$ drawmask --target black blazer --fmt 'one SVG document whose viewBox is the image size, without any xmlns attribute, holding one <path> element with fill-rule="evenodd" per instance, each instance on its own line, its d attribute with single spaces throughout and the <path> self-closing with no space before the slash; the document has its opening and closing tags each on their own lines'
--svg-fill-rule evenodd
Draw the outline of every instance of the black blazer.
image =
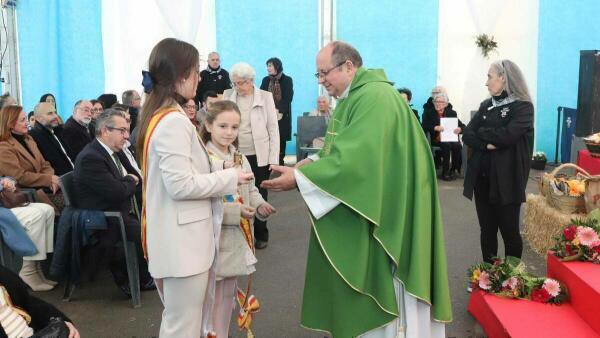
<svg viewBox="0 0 600 338">
<path fill-rule="evenodd" d="M 280 79 L 280 84 L 282 97 L 280 101 L 275 101 L 275 106 L 283 116 L 281 120 L 278 121 L 280 138 L 287 141 L 291 140 L 291 103 L 293 99 L 293 82 L 292 78 L 284 74 L 283 73 Z M 268 91 L 270 79 L 269 76 L 263 78 L 260 89 Z"/>
<path fill-rule="evenodd" d="M 73 161 L 85 146 L 92 141 L 92 136 L 88 128 L 83 126 L 74 120 L 71 116 L 66 122 L 62 132 L 62 138 L 69 147 L 71 151 L 69 155 Z"/>
<path fill-rule="evenodd" d="M 29 326 L 36 332 L 42 329 L 48 325 L 51 318 L 55 317 L 63 319 L 65 321 L 72 322 L 65 314 L 52 305 L 36 297 L 29 295 L 28 290 L 28 286 L 21 280 L 19 276 L 0 264 L 0 284 L 5 287 L 14 305 L 24 310 L 31 316 L 32 320 Z M 0 325 L 0 337 L 7 335 Z"/>
<path fill-rule="evenodd" d="M 141 179 L 136 171 L 131 165 L 126 156 L 121 151 L 117 154 L 123 166 L 128 173 L 133 174 L 139 178 L 140 184 L 136 185 L 134 179 L 129 176 L 123 177 L 113 160 L 97 139 L 95 139 L 83 149 L 77 158 L 73 174 L 74 178 L 74 184 L 75 202 L 77 208 L 107 211 L 119 211 L 125 214 L 129 214 L 130 204 L 130 198 L 135 194 L 141 192 Z"/>
<path fill-rule="evenodd" d="M 36 123 L 29 133 L 35 141 L 39 149 L 45 160 L 49 161 L 56 175 L 60 176 L 73 170 L 73 166 L 70 161 L 67 154 L 71 153 L 70 148 L 62 138 L 60 130 L 58 128 L 54 130 L 56 137 L 55 139 L 50 130 L 39 123 Z M 63 152 L 61 145 L 67 153 Z"/>
<path fill-rule="evenodd" d="M 506 205 L 525 202 L 525 191 L 530 169 L 531 147 L 530 141 L 534 131 L 533 123 L 534 109 L 532 103 L 523 101 L 515 101 L 505 105 L 493 107 L 490 99 L 483 101 L 477 113 L 464 130 L 463 137 L 463 142 L 471 147 L 473 151 L 466 170 L 463 193 L 466 197 L 471 198 L 479 175 L 483 173 L 489 177 L 489 203 Z M 487 150 L 487 144 L 492 144 L 498 148 L 495 150 Z"/>
<path fill-rule="evenodd" d="M 426 134 L 429 133 L 431 138 L 431 142 L 434 143 L 440 133 L 434 130 L 435 126 L 440 126 L 440 117 L 435 109 L 428 109 L 423 112 L 422 121 L 422 126 Z M 457 117 L 457 113 L 452 108 L 452 107 L 449 103 L 444 112 L 445 117 Z M 466 126 L 459 118 L 458 122 L 458 126 L 464 131 Z"/>
</svg>

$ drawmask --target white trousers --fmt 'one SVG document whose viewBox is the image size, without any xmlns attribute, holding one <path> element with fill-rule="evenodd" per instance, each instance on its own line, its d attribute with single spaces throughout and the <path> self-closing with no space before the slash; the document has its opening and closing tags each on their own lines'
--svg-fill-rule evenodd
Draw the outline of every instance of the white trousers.
<svg viewBox="0 0 600 338">
<path fill-rule="evenodd" d="M 16 217 L 23 226 L 26 232 L 36 247 L 38 251 L 37 255 L 31 256 L 23 257 L 24 260 L 30 260 L 37 261 L 46 259 L 47 253 L 53 252 L 54 228 L 54 218 L 55 214 L 53 208 L 47 204 L 41 203 L 32 203 L 27 206 L 9 209 Z"/>
<path fill-rule="evenodd" d="M 208 283 L 208 270 L 207 272 L 187 277 L 176 277 L 162 278 L 158 283 L 158 285 L 162 284 L 162 291 L 158 288 L 160 297 L 164 307 L 160 329 L 159 338 L 197 338 L 202 336 L 202 311 Z"/>
<path fill-rule="evenodd" d="M 229 337 L 229 328 L 232 315 L 235 305 L 235 297 L 237 282 L 237 277 L 232 277 L 220 280 L 216 282 L 215 295 L 215 302 L 213 308 L 213 328 L 217 334 L 217 338 L 222 337 Z"/>
</svg>

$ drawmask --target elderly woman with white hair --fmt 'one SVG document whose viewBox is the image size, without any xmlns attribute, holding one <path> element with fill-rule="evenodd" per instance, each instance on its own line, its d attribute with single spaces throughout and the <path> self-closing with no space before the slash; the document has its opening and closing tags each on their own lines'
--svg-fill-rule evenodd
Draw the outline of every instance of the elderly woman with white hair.
<svg viewBox="0 0 600 338">
<path fill-rule="evenodd" d="M 255 87 L 256 72 L 249 64 L 242 62 L 234 65 L 230 71 L 233 87 L 224 92 L 223 99 L 235 102 L 239 107 L 241 114 L 241 121 L 238 138 L 239 142 L 238 150 L 247 157 L 255 177 L 255 183 L 265 201 L 267 201 L 267 190 L 260 187 L 261 182 L 268 179 L 270 174 L 269 165 L 279 165 L 279 151 L 280 145 L 278 123 L 278 119 L 273 97 L 271 93 Z M 255 247 L 263 250 L 267 245 L 269 237 L 266 222 L 256 219 L 254 225 Z"/>
<path fill-rule="evenodd" d="M 525 190 L 529 174 L 534 127 L 533 123 L 534 109 L 525 80 L 519 67 L 511 60 L 501 60 L 491 64 L 488 72 L 486 85 L 491 96 L 482 102 L 477 113 L 465 129 L 463 135 L 463 142 L 471 147 L 473 151 L 468 163 L 463 194 L 470 199 L 475 195 L 475 203 L 481 231 L 481 249 L 484 261 L 491 262 L 497 254 L 498 247 L 497 234 L 499 228 L 504 242 L 505 256 L 522 257 L 522 241 L 519 230 L 519 217 L 521 204 L 525 201 Z"/>
</svg>

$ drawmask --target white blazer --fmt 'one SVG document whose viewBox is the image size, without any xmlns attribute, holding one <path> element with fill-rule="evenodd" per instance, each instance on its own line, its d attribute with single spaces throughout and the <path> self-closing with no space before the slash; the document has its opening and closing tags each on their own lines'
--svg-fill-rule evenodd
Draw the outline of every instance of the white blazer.
<svg viewBox="0 0 600 338">
<path fill-rule="evenodd" d="M 280 145 L 278 123 L 276 110 L 272 94 L 268 92 L 255 87 L 254 92 L 253 106 L 250 112 L 251 126 L 253 140 L 256 153 L 257 161 L 257 166 L 266 166 L 270 164 L 279 165 L 279 151 Z M 237 92 L 232 89 L 224 90 L 223 99 L 232 101 L 237 103 Z"/>
<path fill-rule="evenodd" d="M 157 125 L 149 144 L 147 164 L 146 197 L 147 242 L 149 270 L 153 278 L 178 277 L 185 277 L 208 271 L 214 259 L 217 243 L 215 239 L 221 226 L 213 221 L 213 209 L 220 209 L 215 203 L 222 204 L 222 195 L 235 193 L 237 186 L 237 174 L 235 169 L 215 171 L 217 167 L 222 170 L 222 162 L 214 163 L 213 169 L 206 150 L 198 137 L 196 130 L 181 108 L 177 107 L 179 111 L 168 114 Z"/>
</svg>

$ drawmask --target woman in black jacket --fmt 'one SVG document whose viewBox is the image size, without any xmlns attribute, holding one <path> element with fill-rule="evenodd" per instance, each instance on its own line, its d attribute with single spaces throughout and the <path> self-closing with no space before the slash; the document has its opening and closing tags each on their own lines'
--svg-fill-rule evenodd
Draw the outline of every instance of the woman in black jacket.
<svg viewBox="0 0 600 338">
<path fill-rule="evenodd" d="M 6 290 L 6 294 L 3 294 L 3 303 L 11 302 L 13 307 L 20 309 L 16 312 L 23 314 L 24 311 L 32 320 L 27 324 L 35 332 L 42 330 L 48 326 L 54 320 L 59 320 L 64 322 L 69 332 L 69 338 L 79 338 L 79 333 L 68 317 L 54 306 L 36 297 L 29 295 L 28 288 L 26 284 L 14 273 L 0 264 L 0 285 Z M 2 322 L 0 326 L 0 338 L 8 336 L 6 329 L 13 330 L 16 324 L 9 319 L 6 323 Z M 7 324 L 7 329 L 3 326 Z M 7 316 L 3 318 L 11 318 Z"/>
<path fill-rule="evenodd" d="M 275 57 L 266 60 L 267 70 L 269 75 L 263 78 L 260 89 L 271 92 L 274 100 L 278 115 L 278 123 L 280 138 L 280 145 L 279 164 L 282 165 L 284 164 L 283 160 L 285 155 L 286 142 L 291 140 L 291 104 L 293 97 L 293 83 L 292 78 L 284 74 L 281 60 Z"/>
<path fill-rule="evenodd" d="M 470 199 L 475 195 L 475 203 L 481 231 L 481 248 L 484 260 L 490 263 L 497 254 L 497 233 L 499 229 L 503 238 L 506 256 L 522 257 L 522 241 L 519 230 L 519 217 L 521 204 L 525 201 L 525 190 L 529 173 L 533 131 L 533 118 L 534 110 L 526 83 L 518 66 L 510 60 L 502 60 L 493 63 L 488 72 L 486 85 L 491 97 L 482 102 L 477 113 L 465 129 L 463 135 L 463 142 L 471 147 L 473 151 L 468 163 L 463 194 Z"/>
</svg>

